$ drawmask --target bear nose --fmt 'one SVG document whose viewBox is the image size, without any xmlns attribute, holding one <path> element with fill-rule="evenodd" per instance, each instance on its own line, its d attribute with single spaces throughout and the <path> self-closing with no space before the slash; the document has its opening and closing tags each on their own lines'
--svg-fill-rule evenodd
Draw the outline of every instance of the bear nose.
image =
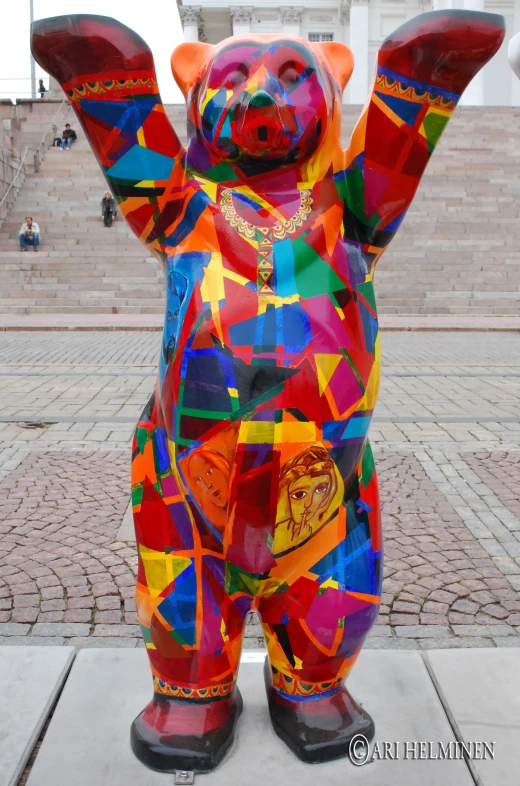
<svg viewBox="0 0 520 786">
<path fill-rule="evenodd" d="M 250 100 L 249 105 L 255 108 L 263 108 L 268 107 L 274 104 L 275 102 L 274 98 L 264 90 L 259 90 L 255 93 L 254 93 Z"/>
</svg>

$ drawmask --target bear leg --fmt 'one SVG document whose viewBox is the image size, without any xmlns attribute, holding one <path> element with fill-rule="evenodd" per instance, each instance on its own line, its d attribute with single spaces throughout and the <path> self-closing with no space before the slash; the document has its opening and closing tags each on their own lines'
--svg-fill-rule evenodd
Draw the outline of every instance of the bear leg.
<svg viewBox="0 0 520 786">
<path fill-rule="evenodd" d="M 375 732 L 375 725 L 369 713 L 358 704 L 344 685 L 330 695 L 308 701 L 283 698 L 273 687 L 273 671 L 267 657 L 264 666 L 264 678 L 268 699 L 270 716 L 274 731 L 279 736 L 298 758 L 307 763 L 320 763 L 348 756 L 351 740 L 357 735 L 363 735 L 368 742 L 373 739 Z"/>
<path fill-rule="evenodd" d="M 177 770 L 190 770 L 199 773 L 207 773 L 214 769 L 222 760 L 234 741 L 236 723 L 242 711 L 243 703 L 239 689 L 235 686 L 227 697 L 220 700 L 199 701 L 176 699 L 155 694 L 153 699 L 135 719 L 131 727 L 131 746 L 134 753 L 141 762 L 152 769 L 163 772 L 173 772 Z"/>
<path fill-rule="evenodd" d="M 139 556 L 136 595 L 136 606 L 153 677 L 153 698 L 133 722 L 131 729 L 131 747 L 138 759 L 150 768 L 165 772 L 180 770 L 208 772 L 218 765 L 233 742 L 236 724 L 242 708 L 242 700 L 236 682 L 245 618 L 253 600 L 245 594 L 231 599 L 221 544 L 210 532 L 203 536 L 196 525 L 176 469 L 171 458 L 167 436 L 152 398 L 137 427 L 133 446 L 132 489 L 135 529 Z"/>
<path fill-rule="evenodd" d="M 300 759 L 307 762 L 322 762 L 348 756 L 352 738 L 361 733 L 369 742 L 374 736 L 375 728 L 371 717 L 352 697 L 344 684 L 378 615 L 381 591 L 382 567 L 382 548 L 378 486 L 371 450 L 367 442 L 355 475 L 346 486 L 348 490 L 335 518 L 330 520 L 323 529 L 287 556 L 287 563 L 279 561 L 281 586 L 274 594 L 271 590 L 259 598 L 258 609 L 262 619 L 270 663 L 265 663 L 265 680 L 271 718 L 274 730 Z"/>
</svg>

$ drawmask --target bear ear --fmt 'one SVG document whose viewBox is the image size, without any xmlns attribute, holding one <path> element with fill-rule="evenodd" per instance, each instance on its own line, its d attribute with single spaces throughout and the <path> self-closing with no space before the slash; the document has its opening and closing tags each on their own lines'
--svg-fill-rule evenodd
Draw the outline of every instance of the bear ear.
<svg viewBox="0 0 520 786">
<path fill-rule="evenodd" d="M 340 42 L 332 41 L 314 43 L 313 45 L 319 48 L 325 57 L 329 65 L 335 79 L 342 92 L 345 88 L 351 76 L 354 65 L 354 57 L 352 52 L 348 46 Z"/>
<path fill-rule="evenodd" d="M 201 42 L 183 42 L 173 52 L 171 58 L 171 67 L 173 75 L 184 96 L 187 97 L 189 89 L 194 83 L 202 65 L 209 53 L 214 49 L 213 45 Z"/>
</svg>

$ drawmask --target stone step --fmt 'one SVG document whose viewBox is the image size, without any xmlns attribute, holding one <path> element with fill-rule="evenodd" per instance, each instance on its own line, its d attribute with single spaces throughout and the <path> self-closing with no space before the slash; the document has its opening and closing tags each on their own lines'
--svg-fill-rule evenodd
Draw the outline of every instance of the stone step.
<svg viewBox="0 0 520 786">
<path fill-rule="evenodd" d="M 499 314 L 518 313 L 520 294 L 520 179 L 518 169 L 518 129 L 520 125 L 520 109 L 497 108 L 489 109 L 459 107 L 432 159 L 401 231 L 379 264 L 375 284 L 380 313 L 439 314 Z M 63 309 L 65 314 L 81 308 L 107 313 L 113 308 L 131 313 L 162 312 L 164 280 L 160 265 L 139 243 L 120 218 L 108 233 L 99 220 L 99 200 L 108 186 L 75 118 L 69 114 L 80 138 L 69 153 L 51 147 L 39 172 L 28 177 L 0 233 L 0 311 L 7 309 Z M 19 254 L 16 235 L 26 214 L 34 214 L 43 231 L 40 253 Z M 47 126 L 59 104 L 26 105 L 25 138 Z M 186 111 L 184 105 L 166 106 L 166 111 L 181 140 L 186 140 Z M 345 144 L 359 116 L 360 107 L 343 107 L 343 137 Z"/>
</svg>

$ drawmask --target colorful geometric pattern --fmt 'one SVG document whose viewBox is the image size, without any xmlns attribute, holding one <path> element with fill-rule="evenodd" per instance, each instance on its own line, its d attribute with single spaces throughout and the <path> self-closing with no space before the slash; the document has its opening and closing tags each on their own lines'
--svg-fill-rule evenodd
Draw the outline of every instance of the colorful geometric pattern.
<svg viewBox="0 0 520 786">
<path fill-rule="evenodd" d="M 282 36 L 253 36 L 229 39 L 215 47 L 197 43 L 181 45 L 172 58 L 173 71 L 187 95 L 189 144 L 185 151 L 170 126 L 157 91 L 151 51 L 137 35 L 112 19 L 79 15 L 36 22 L 32 49 L 39 63 L 62 82 L 122 211 L 133 231 L 164 264 L 167 297 L 163 345 L 156 391 L 136 428 L 132 460 L 132 496 L 139 557 L 137 607 L 158 695 L 206 701 L 228 696 L 236 677 L 246 613 L 254 606 L 260 612 L 273 674 L 273 690 L 292 701 L 311 701 L 340 690 L 378 613 L 382 571 L 382 546 L 377 480 L 367 434 L 379 388 L 379 337 L 373 284 L 375 264 L 402 222 L 429 159 L 465 86 L 497 49 L 504 34 L 500 16 L 456 11 L 421 15 L 399 29 L 380 49 L 374 87 L 346 152 L 340 146 L 341 91 L 348 79 L 348 50 L 341 44 L 317 44 Z"/>
</svg>

